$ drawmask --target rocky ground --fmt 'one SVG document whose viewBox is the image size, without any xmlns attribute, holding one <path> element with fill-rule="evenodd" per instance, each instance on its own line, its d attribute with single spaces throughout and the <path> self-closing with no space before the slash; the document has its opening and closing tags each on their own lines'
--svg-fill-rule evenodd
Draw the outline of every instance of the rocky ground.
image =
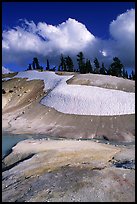
<svg viewBox="0 0 137 204">
<path fill-rule="evenodd" d="M 119 147 L 110 145 L 97 143 L 92 141 L 58 140 L 59 141 L 51 140 L 27 140 L 18 143 L 13 149 L 12 153 L 3 160 L 3 176 L 2 189 L 3 187 L 2 198 L 3 202 L 78 202 L 126 202 L 135 202 L 135 159 L 134 148 L 129 146 L 128 148 L 123 146 Z"/>
<path fill-rule="evenodd" d="M 130 142 L 134 141 L 135 133 L 135 116 L 134 114 L 107 116 L 82 115 L 66 114 L 59 112 L 52 108 L 47 107 L 39 103 L 43 96 L 48 94 L 43 92 L 44 85 L 43 81 L 37 80 L 30 81 L 26 81 L 26 79 L 14 79 L 3 82 L 2 87 L 6 93 L 3 94 L 2 99 L 3 112 L 2 119 L 2 123 L 3 131 L 9 131 L 18 134 L 26 133 L 35 134 L 33 133 L 46 134 L 52 136 L 62 137 L 67 138 L 94 138 L 103 139 L 104 137 L 108 140 L 122 141 L 126 141 Z M 119 78 L 117 76 L 117 81 L 114 77 L 113 87 L 117 87 L 122 90 L 124 86 L 125 91 L 132 90 L 134 92 L 135 85 L 134 81 L 123 79 L 119 82 Z M 106 84 L 110 84 L 109 88 L 111 88 L 112 83 L 112 79 Z M 75 75 L 74 80 L 79 79 L 79 75 Z M 106 83 L 106 81 L 102 79 L 102 84 Z M 90 80 L 92 82 L 93 75 Z M 78 82 L 81 83 L 82 79 Z M 85 75 L 82 77 L 85 78 Z M 95 74 L 95 78 L 97 77 Z M 95 84 L 97 83 L 98 79 Z"/>
<path fill-rule="evenodd" d="M 135 92 L 135 85 L 133 80 L 124 79 L 119 77 L 111 76 L 107 75 L 91 74 L 92 75 L 86 74 L 81 75 L 79 74 L 75 74 L 75 76 L 66 83 L 71 84 L 83 85 L 92 86 L 90 85 L 95 86 L 110 89 L 118 90 L 122 90 L 128 92 Z"/>
<path fill-rule="evenodd" d="M 50 140 L 28 140 L 20 142 L 14 147 L 12 152 L 8 156 L 3 159 L 2 188 L 2 202 L 50 202 L 95 202 L 135 202 L 135 147 L 134 143 L 135 139 L 135 114 L 115 116 L 91 116 L 63 114 L 51 108 L 44 106 L 39 103 L 43 96 L 49 93 L 43 91 L 44 84 L 41 80 L 26 81 L 26 79 L 11 79 L 13 80 L 4 81 L 2 85 L 3 90 L 2 101 L 2 123 L 3 131 L 8 131 L 17 134 L 44 134 L 49 136 Z M 104 78 L 101 83 L 98 76 L 96 75 L 89 78 L 84 75 L 82 76 L 75 74 L 74 78 L 67 83 L 93 85 L 133 92 L 135 91 L 135 85 L 133 81 L 122 79 L 107 80 Z M 56 136 L 59 140 L 51 140 Z M 100 141 L 106 142 L 108 144 L 98 143 Z M 88 139 L 88 141 L 83 140 Z"/>
</svg>

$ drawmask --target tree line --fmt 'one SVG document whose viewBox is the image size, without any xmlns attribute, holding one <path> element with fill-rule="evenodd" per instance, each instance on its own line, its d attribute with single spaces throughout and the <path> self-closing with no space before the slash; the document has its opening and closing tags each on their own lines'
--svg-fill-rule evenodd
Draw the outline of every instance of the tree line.
<svg viewBox="0 0 137 204">
<path fill-rule="evenodd" d="M 69 56 L 63 56 L 63 54 L 61 54 L 60 61 L 60 63 L 58 67 L 58 71 L 73 72 L 78 72 L 82 74 L 90 73 L 95 74 L 111 75 L 114 76 L 121 77 L 129 79 L 135 80 L 135 72 L 132 70 L 131 74 L 129 76 L 127 71 L 128 70 L 126 70 L 118 57 L 114 57 L 113 60 L 113 61 L 107 69 L 102 61 L 101 65 L 100 63 L 96 57 L 95 58 L 92 65 L 90 60 L 89 59 L 85 59 L 84 56 L 83 52 L 79 52 L 77 55 L 77 59 L 78 67 L 76 70 L 74 67 L 73 61 L 71 57 Z M 35 69 L 42 71 L 44 70 L 44 67 L 39 64 L 39 61 L 37 57 L 34 57 L 32 63 L 28 65 L 28 69 L 26 70 L 37 70 Z M 56 66 L 52 68 L 50 66 L 49 60 L 47 59 L 45 70 L 54 71 L 55 71 L 56 67 Z"/>
</svg>

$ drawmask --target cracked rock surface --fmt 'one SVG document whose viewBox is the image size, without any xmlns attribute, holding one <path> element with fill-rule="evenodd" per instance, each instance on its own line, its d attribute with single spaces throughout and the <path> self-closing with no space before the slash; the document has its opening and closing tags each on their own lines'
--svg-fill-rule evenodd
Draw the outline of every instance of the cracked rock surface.
<svg viewBox="0 0 137 204">
<path fill-rule="evenodd" d="M 4 158 L 3 162 L 6 167 L 14 163 L 13 167 L 3 171 L 2 178 L 2 201 L 5 202 L 106 202 L 135 202 L 135 172 L 134 168 L 118 168 L 113 164 L 113 160 L 118 161 L 123 161 L 123 159 L 134 160 L 133 146 L 131 147 L 117 146 L 99 143 L 91 141 L 57 140 L 27 140 L 19 142 L 14 148 L 12 152 L 8 156 Z M 21 154 L 23 159 L 21 161 Z"/>
<path fill-rule="evenodd" d="M 43 134 L 47 135 L 51 137 L 60 137 L 72 139 L 89 139 L 93 138 L 100 139 L 104 138 L 109 141 L 124 142 L 135 142 L 135 114 L 132 114 L 108 116 L 84 115 L 66 114 L 59 112 L 53 108 L 46 107 L 40 103 L 41 99 L 48 94 L 48 90 L 45 92 L 43 91 L 44 87 L 44 83 L 40 80 L 36 80 L 28 81 L 25 79 L 19 78 L 15 78 L 10 80 L 2 82 L 2 87 L 6 93 L 2 97 L 2 125 L 3 131 L 8 131 L 14 134 Z M 77 84 L 82 84 L 85 76 L 89 80 L 90 84 L 85 84 L 88 86 L 92 85 L 107 88 L 114 89 L 123 90 L 127 92 L 134 92 L 135 86 L 135 82 L 131 80 L 120 79 L 116 77 L 93 75 L 89 75 L 76 75 L 68 84 L 74 84 L 77 80 Z M 9 93 L 9 90 L 13 90 L 13 92 Z M 106 84 L 107 81 L 107 87 L 104 83 Z"/>
<path fill-rule="evenodd" d="M 7 131 L 14 134 L 30 134 L 47 135 L 51 140 L 33 140 L 27 140 L 20 142 L 13 148 L 11 153 L 2 160 L 2 202 L 135 202 L 135 114 L 110 116 L 78 115 L 61 113 L 52 108 L 47 107 L 40 104 L 41 99 L 48 93 L 43 91 L 44 85 L 43 81 L 39 80 L 28 81 L 25 79 L 14 79 L 2 82 L 3 93 L 2 100 L 2 127 L 3 131 Z M 90 75 L 86 74 L 82 75 L 75 74 L 73 78 L 66 83 L 73 84 L 102 87 L 110 89 L 120 90 L 128 92 L 135 92 L 135 82 L 115 77 L 95 75 Z M 99 143 L 103 141 L 108 144 Z M 11 77 L 12 74 L 5 77 Z"/>
</svg>

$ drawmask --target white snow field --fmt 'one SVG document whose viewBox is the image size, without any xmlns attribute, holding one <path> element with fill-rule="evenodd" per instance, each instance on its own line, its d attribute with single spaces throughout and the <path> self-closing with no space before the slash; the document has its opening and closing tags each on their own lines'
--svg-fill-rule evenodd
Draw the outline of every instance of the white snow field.
<svg viewBox="0 0 137 204">
<path fill-rule="evenodd" d="M 1 80 L 3 81 L 7 81 L 12 79 L 13 78 L 6 77 Z"/>
<path fill-rule="evenodd" d="M 53 72 L 40 72 L 33 70 L 30 71 L 20 72 L 12 78 L 29 78 L 26 80 L 32 80 L 37 79 L 44 80 L 45 86 L 45 90 L 49 89 L 51 90 L 48 95 L 43 98 L 40 103 L 46 106 L 51 107 L 62 113 L 82 115 L 92 115 L 105 116 L 131 114 L 135 114 L 135 93 L 131 93 L 117 90 L 102 88 L 94 86 L 76 85 L 69 85 L 65 82 L 69 79 L 73 77 L 73 75 L 69 76 L 61 76 L 57 75 Z"/>
<path fill-rule="evenodd" d="M 4 67 L 3 65 L 2 68 L 2 74 L 6 74 L 13 73 L 13 72 L 9 70 L 9 69 Z"/>
</svg>

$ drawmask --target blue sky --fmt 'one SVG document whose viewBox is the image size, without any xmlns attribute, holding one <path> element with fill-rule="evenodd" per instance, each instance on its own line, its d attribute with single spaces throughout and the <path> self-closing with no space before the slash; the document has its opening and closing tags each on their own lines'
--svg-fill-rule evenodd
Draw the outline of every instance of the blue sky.
<svg viewBox="0 0 137 204">
<path fill-rule="evenodd" d="M 3 58 L 7 58 L 6 55 L 9 55 L 11 53 L 12 58 L 8 57 L 7 63 L 5 59 L 3 62 L 3 66 L 8 67 L 14 70 L 20 70 L 24 69 L 25 65 L 30 62 L 29 59 L 25 58 L 25 51 L 27 54 L 27 47 L 24 52 L 24 50 L 15 50 L 13 43 L 13 38 L 11 43 L 6 41 L 10 40 L 14 33 L 15 36 L 15 32 L 10 36 L 9 32 L 13 27 L 18 26 L 19 28 L 20 24 L 19 19 L 26 19 L 28 22 L 33 21 L 36 26 L 40 23 L 46 23 L 47 25 L 58 26 L 64 22 L 67 28 L 68 25 L 71 30 L 71 25 L 74 26 L 74 23 L 78 28 L 78 32 L 80 32 L 80 28 L 83 33 L 84 27 L 79 27 L 82 26 L 77 24 L 80 23 L 85 26 L 87 30 L 84 31 L 85 35 L 87 31 L 92 34 L 98 40 L 97 45 L 101 39 L 100 47 L 106 46 L 109 51 L 108 45 L 110 40 L 115 37 L 115 32 L 112 27 L 112 34 L 110 34 L 110 23 L 114 20 L 116 20 L 119 15 L 128 11 L 126 10 L 135 9 L 135 2 L 2 2 L 2 31 L 5 31 L 3 39 L 5 39 L 6 43 L 10 44 L 8 50 L 3 49 Z M 24 63 L 21 63 L 15 60 L 15 63 L 12 59 L 19 54 L 20 52 L 19 58 L 22 54 L 23 58 L 19 61 L 23 62 L 24 59 Z M 33 54 L 40 57 L 41 63 L 45 63 L 44 59 L 44 54 L 41 58 L 39 50 Z M 56 41 L 52 39 L 52 52 L 50 52 L 55 54 L 55 50 L 53 44 Z M 47 53 L 45 51 L 45 58 L 49 58 L 52 62 L 52 57 Z M 66 49 L 64 53 L 71 54 L 70 50 Z M 53 59 L 53 64 L 57 64 L 56 59 Z M 92 36 L 87 36 L 86 44 L 88 41 L 88 39 Z M 127 62 L 127 68 L 132 63 Z M 67 22 L 66 22 L 69 18 L 74 19 Z M 85 52 L 88 50 L 92 52 L 92 48 L 91 50 L 87 48 Z M 16 29 L 16 35 L 18 31 L 19 33 L 19 29 Z M 70 38 L 71 33 L 69 33 L 69 40 Z M 14 56 L 12 56 L 14 51 L 15 51 Z M 26 32 L 23 32 L 24 36 Z M 4 37 L 8 35 L 8 38 Z M 32 56 L 32 50 L 30 56 Z M 113 44 L 115 42 L 110 42 Z M 86 48 L 84 47 L 82 51 Z M 24 27 L 24 31 L 26 31 Z M 49 50 L 49 44 L 48 47 Z"/>
</svg>

